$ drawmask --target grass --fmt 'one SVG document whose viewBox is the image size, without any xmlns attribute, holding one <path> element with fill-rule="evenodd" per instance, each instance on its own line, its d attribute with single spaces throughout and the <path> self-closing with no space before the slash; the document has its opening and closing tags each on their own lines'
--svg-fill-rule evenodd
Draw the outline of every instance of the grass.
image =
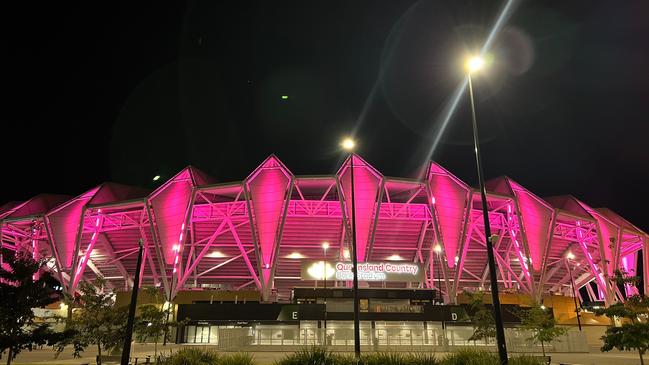
<svg viewBox="0 0 649 365">
<path fill-rule="evenodd" d="M 161 365 L 254 365 L 255 363 L 251 355 L 246 353 L 222 354 L 212 350 L 207 350 L 196 348 L 183 348 L 178 351 L 168 358 L 163 361 Z"/>
<path fill-rule="evenodd" d="M 499 359 L 495 353 L 473 349 L 462 349 L 449 354 L 442 358 L 438 358 L 434 353 L 421 352 L 415 353 L 381 352 L 362 355 L 360 361 L 357 362 L 353 355 L 340 354 L 334 353 L 322 347 L 309 347 L 287 355 L 273 364 L 278 365 L 499 365 Z M 225 354 L 214 351 L 197 348 L 183 348 L 164 361 L 161 365 L 256 365 L 251 355 L 245 353 Z M 538 358 L 526 356 L 510 358 L 509 365 L 542 365 Z"/>
<path fill-rule="evenodd" d="M 304 349 L 295 353 L 287 355 L 282 359 L 275 362 L 275 365 L 499 365 L 499 360 L 496 354 L 490 352 L 472 349 L 462 349 L 454 352 L 440 359 L 433 353 L 420 352 L 418 353 L 403 353 L 393 352 L 371 353 L 362 356 L 359 362 L 351 355 L 342 355 L 333 353 L 324 348 L 318 347 L 313 347 Z M 528 356 L 512 357 L 509 362 L 510 365 L 542 365 L 540 361 L 536 358 Z"/>
</svg>

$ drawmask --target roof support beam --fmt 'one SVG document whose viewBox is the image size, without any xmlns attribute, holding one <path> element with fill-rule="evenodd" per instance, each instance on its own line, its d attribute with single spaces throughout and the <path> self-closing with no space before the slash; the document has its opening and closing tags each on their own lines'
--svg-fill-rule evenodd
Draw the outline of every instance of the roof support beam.
<svg viewBox="0 0 649 365">
<path fill-rule="evenodd" d="M 149 265 L 149 269 L 150 269 L 154 279 L 154 285 L 158 285 L 160 282 L 160 278 L 155 266 L 152 253 L 150 251 L 150 246 L 143 226 L 140 226 L 139 231 L 140 229 L 140 236 L 143 241 L 146 254 L 146 259 Z"/>
<path fill-rule="evenodd" d="M 114 257 L 114 251 L 112 245 L 109 240 L 104 233 L 99 233 L 97 240 L 101 242 L 102 247 L 106 252 L 109 257 Z M 114 264 L 118 270 L 127 281 L 129 286 L 133 288 L 133 280 L 128 273 L 123 264 L 119 261 L 115 261 Z"/>
<path fill-rule="evenodd" d="M 167 278 L 164 255 L 162 254 L 161 247 L 154 225 L 154 223 L 151 212 L 150 203 L 148 200 L 145 204 L 146 213 L 149 223 L 149 229 L 150 229 L 153 241 L 153 245 L 156 256 L 160 269 L 163 287 L 167 296 L 167 300 L 171 300 L 171 294 L 169 282 Z"/>
<path fill-rule="evenodd" d="M 191 274 L 196 268 L 201 259 L 205 256 L 207 252 L 211 247 L 212 243 L 223 233 L 223 228 L 227 225 L 225 224 L 231 221 L 227 218 L 222 220 L 222 221 L 215 231 L 211 236 L 209 241 L 204 245 L 201 251 L 195 259 L 191 263 L 186 269 L 183 275 L 180 280 L 176 286 L 175 292 L 177 293 L 178 289 L 182 287 Z M 190 257 L 188 260 L 188 265 L 189 261 Z"/>
<path fill-rule="evenodd" d="M 250 273 L 258 288 L 261 288 L 261 284 L 252 264 L 249 258 L 246 250 L 244 249 L 243 244 L 240 239 L 235 227 L 234 226 L 231 221 L 228 220 L 227 223 L 238 247 L 247 266 Z"/>
<path fill-rule="evenodd" d="M 197 274 L 197 277 L 201 277 L 212 271 L 213 271 L 240 258 L 241 258 L 245 255 L 247 255 L 255 251 L 255 249 L 253 248 L 242 253 L 212 267 L 202 272 Z"/>
</svg>

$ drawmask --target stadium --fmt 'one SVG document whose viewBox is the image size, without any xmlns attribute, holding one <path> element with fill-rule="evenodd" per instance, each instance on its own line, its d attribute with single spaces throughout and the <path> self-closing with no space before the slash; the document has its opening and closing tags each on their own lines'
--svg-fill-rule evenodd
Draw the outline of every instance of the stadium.
<svg viewBox="0 0 649 365">
<path fill-rule="evenodd" d="M 102 277 L 114 289 L 127 293 L 133 285 L 140 239 L 144 247 L 140 286 L 158 286 L 176 306 L 177 315 L 193 320 L 175 339 L 180 342 L 214 342 L 218 326 L 254 327 L 264 323 L 270 326 L 285 326 L 297 321 L 300 329 L 325 326 L 350 326 L 351 176 L 353 168 L 355 200 L 357 250 L 362 306 L 362 320 L 374 329 L 393 321 L 427 329 L 433 323 L 462 319 L 430 308 L 459 305 L 462 292 L 490 289 L 480 193 L 435 162 L 430 162 L 423 180 L 387 177 L 357 155 L 351 155 L 334 175 L 296 176 L 273 154 L 242 181 L 214 184 L 212 179 L 194 167 L 187 167 L 153 191 L 107 182 L 74 197 L 43 194 L 24 202 L 9 202 L 0 208 L 2 254 L 23 250 L 48 261 L 47 266 L 67 293 L 74 293 L 80 282 Z M 504 297 L 519 295 L 546 301 L 553 297 L 607 305 L 647 289 L 646 251 L 649 235 L 608 208 L 593 208 L 571 195 L 540 198 L 507 176 L 487 181 L 489 217 L 498 271 L 498 284 Z M 639 286 L 620 287 L 610 280 L 616 270 L 644 277 Z M 209 308 L 215 304 L 221 305 L 219 312 Z"/>
</svg>

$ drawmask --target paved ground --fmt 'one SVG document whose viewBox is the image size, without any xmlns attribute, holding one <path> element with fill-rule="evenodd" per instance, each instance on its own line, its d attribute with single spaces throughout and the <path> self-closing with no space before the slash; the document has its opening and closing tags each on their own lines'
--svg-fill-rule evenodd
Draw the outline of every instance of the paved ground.
<svg viewBox="0 0 649 365">
<path fill-rule="evenodd" d="M 552 361 L 553 364 L 560 364 L 565 363 L 587 365 L 636 365 L 640 364 L 637 353 L 633 352 L 620 352 L 602 353 L 593 348 L 590 353 L 551 353 Z M 14 364 L 67 365 L 94 364 L 95 360 L 96 350 L 90 350 L 85 352 L 82 358 L 74 359 L 70 351 L 63 352 L 56 360 L 54 357 L 54 353 L 51 349 L 43 348 L 45 349 L 21 353 L 15 360 Z M 256 352 L 252 354 L 260 365 L 270 364 L 286 355 L 286 352 Z M 138 362 L 142 361 L 145 356 L 153 354 L 154 350 L 152 345 L 145 345 L 135 344 L 133 350 L 135 356 L 140 358 Z M 163 347 L 159 345 L 158 349 L 168 353 L 177 349 L 178 345 L 171 345 Z M 6 357 L 3 356 L 1 363 L 6 361 Z M 440 356 L 445 355 L 440 352 Z"/>
</svg>

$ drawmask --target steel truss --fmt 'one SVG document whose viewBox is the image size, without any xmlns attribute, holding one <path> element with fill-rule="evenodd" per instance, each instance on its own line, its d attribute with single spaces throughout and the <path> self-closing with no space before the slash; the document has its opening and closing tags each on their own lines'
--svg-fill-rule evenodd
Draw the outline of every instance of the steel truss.
<svg viewBox="0 0 649 365">
<path fill-rule="evenodd" d="M 62 226 L 56 222 L 50 212 L 24 217 L 0 216 L 0 241 L 4 250 L 30 252 L 37 258 L 49 258 L 47 268 L 53 272 L 68 292 L 74 292 L 80 281 L 102 278 L 115 288 L 132 288 L 138 239 L 143 239 L 144 251 L 142 285 L 162 286 L 169 297 L 174 298 L 180 290 L 205 287 L 217 287 L 235 290 L 257 289 L 265 300 L 288 300 L 292 286 L 313 286 L 322 284 L 300 279 L 300 260 L 323 259 L 322 241 L 331 244 L 327 260 L 348 260 L 351 237 L 346 177 L 349 161 L 334 176 L 296 177 L 275 157 L 271 156 L 243 182 L 217 185 L 201 184 L 194 168 L 188 168 L 146 198 L 89 205 L 83 196 L 74 199 L 81 204 L 80 217 L 71 213 L 65 222 L 78 231 L 72 242 L 57 241 Z M 389 257 L 421 264 L 425 272 L 423 283 L 403 283 L 400 287 L 418 287 L 438 290 L 452 303 L 463 290 L 484 290 L 488 288 L 484 230 L 478 193 L 436 164 L 431 165 L 435 172 L 420 180 L 386 178 L 358 156 L 352 156 L 359 177 L 356 189 L 362 194 L 357 219 L 365 231 L 360 242 L 363 261 L 381 261 Z M 575 295 L 569 282 L 571 269 L 577 290 L 585 285 L 590 297 L 610 303 L 638 291 L 630 287 L 622 294 L 610 281 L 613 270 L 634 268 L 639 250 L 647 255 L 648 236 L 625 220 L 586 207 L 586 213 L 548 205 L 545 220 L 532 221 L 534 215 L 528 215 L 529 201 L 522 201 L 519 186 L 514 192 L 501 188 L 488 194 L 489 218 L 498 270 L 498 283 L 504 291 L 523 292 L 538 298 L 549 293 Z M 549 229 L 543 241 L 533 241 L 528 231 L 539 232 L 546 224 Z M 161 205 L 157 199 L 166 199 L 173 189 L 174 199 Z M 450 245 L 448 239 L 454 235 L 458 237 L 457 245 Z M 346 286 L 350 283 L 333 281 L 331 286 Z M 440 253 L 432 250 L 439 244 L 443 245 Z M 391 287 L 399 284 L 367 283 Z M 455 223 L 448 217 L 460 217 L 461 222 Z M 575 257 L 568 263 L 567 253 Z M 68 250 L 74 255 L 66 260 Z M 604 244 L 604 233 L 610 237 Z"/>
</svg>

